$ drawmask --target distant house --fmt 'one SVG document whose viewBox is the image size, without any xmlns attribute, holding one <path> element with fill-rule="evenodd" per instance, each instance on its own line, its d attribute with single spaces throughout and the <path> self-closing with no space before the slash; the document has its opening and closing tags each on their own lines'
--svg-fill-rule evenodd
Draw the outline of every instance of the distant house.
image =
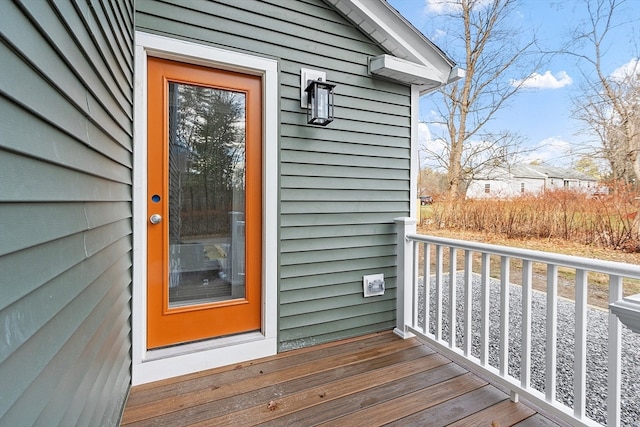
<svg viewBox="0 0 640 427">
<path fill-rule="evenodd" d="M 598 180 L 576 170 L 542 165 L 517 165 L 507 168 L 499 168 L 472 180 L 468 187 L 466 194 L 468 198 L 510 198 L 528 194 L 538 194 L 548 190 L 567 189 L 593 193 L 599 190 Z"/>
<path fill-rule="evenodd" d="M 396 217 L 416 216 L 419 97 L 461 77 L 453 62 L 384 0 L 231 1 L 126 0 L 57 2 L 0 1 L 0 33 L 3 39 L 0 72 L 0 321 L 0 425 L 117 425 L 130 386 L 294 349 L 394 328 L 396 321 Z M 307 102 L 309 80 L 334 85 L 335 120 L 325 127 L 309 124 Z M 385 295 L 364 298 L 363 275 L 385 274 Z M 326 93 L 315 98 L 321 101 L 332 98 Z"/>
</svg>

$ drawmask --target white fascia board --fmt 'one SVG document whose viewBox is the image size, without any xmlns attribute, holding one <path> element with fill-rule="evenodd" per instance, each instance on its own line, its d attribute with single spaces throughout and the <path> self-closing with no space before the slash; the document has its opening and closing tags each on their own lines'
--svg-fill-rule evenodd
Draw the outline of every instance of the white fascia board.
<svg viewBox="0 0 640 427">
<path fill-rule="evenodd" d="M 452 68 L 446 80 L 441 80 L 442 77 L 438 74 L 434 73 L 432 68 L 426 67 L 416 63 L 398 58 L 391 55 L 384 54 L 370 59 L 369 66 L 370 73 L 390 78 L 405 83 L 419 86 L 421 95 L 437 88 L 443 85 L 457 81 L 465 76 L 465 71 L 457 67 Z"/>
<path fill-rule="evenodd" d="M 447 82 L 447 83 L 451 83 L 461 79 L 465 77 L 466 73 L 466 71 L 456 66 L 456 67 L 452 68 L 449 75 Z"/>
<path fill-rule="evenodd" d="M 419 64 L 431 69 L 432 73 L 441 76 L 439 81 L 447 84 L 449 75 L 455 63 L 451 60 L 436 46 L 423 35 L 385 1 L 375 0 L 326 0 L 331 4 L 393 55 L 399 58 Z"/>
<path fill-rule="evenodd" d="M 419 91 L 422 96 L 450 83 L 452 83 L 460 79 L 464 78 L 466 71 L 457 67 L 455 67 L 450 70 L 449 76 L 446 82 L 443 82 L 436 86 L 430 85 L 419 85 Z"/>
<path fill-rule="evenodd" d="M 432 68 L 386 54 L 384 54 L 370 59 L 369 66 L 370 73 L 393 79 L 407 84 L 425 86 L 425 89 L 429 87 L 437 87 L 443 84 L 443 77 L 441 73 L 435 72 Z"/>
</svg>

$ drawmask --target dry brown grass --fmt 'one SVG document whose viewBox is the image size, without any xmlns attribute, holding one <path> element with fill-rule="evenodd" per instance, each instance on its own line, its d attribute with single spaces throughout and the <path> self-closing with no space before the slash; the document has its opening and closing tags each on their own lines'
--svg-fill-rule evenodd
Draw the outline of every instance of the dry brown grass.
<svg viewBox="0 0 640 427">
<path fill-rule="evenodd" d="M 427 219 L 418 227 L 421 234 L 564 254 L 640 265 L 640 215 L 633 215 L 639 210 L 638 201 L 626 195 L 623 204 L 619 194 L 595 200 L 571 196 L 564 201 L 564 207 L 556 203 L 563 200 L 556 193 L 551 201 L 540 198 L 526 198 L 509 201 L 465 201 L 452 208 L 436 204 L 423 209 Z M 602 308 L 608 308 L 608 279 L 605 275 L 589 273 L 588 304 Z M 575 271 L 560 268 L 559 272 L 558 295 L 573 300 L 575 293 Z M 546 292 L 546 266 L 536 262 L 533 266 L 534 288 Z M 512 283 L 521 284 L 521 263 L 514 260 L 511 265 L 510 276 Z M 640 281 L 624 280 L 624 295 L 640 293 Z M 496 257 L 491 257 L 491 277 L 500 277 L 500 260 Z M 586 223 L 598 224 L 604 236 L 596 237 L 596 228 L 592 227 L 586 231 L 580 229 L 580 223 L 584 229 Z M 448 209 L 459 213 L 445 221 L 440 214 Z M 474 271 L 480 271 L 480 255 L 474 257 Z M 445 251 L 445 265 L 448 265 L 448 252 Z M 462 268 L 462 259 L 458 258 L 458 268 Z"/>
<path fill-rule="evenodd" d="M 439 229 L 471 231 L 501 235 L 514 239 L 576 242 L 591 248 L 601 247 L 626 252 L 640 252 L 640 198 L 629 186 L 618 186 L 612 193 L 595 198 L 580 192 L 560 190 L 547 192 L 542 195 L 531 195 L 508 200 L 492 199 L 470 200 L 435 203 L 427 208 L 427 222 L 432 229 Z"/>
<path fill-rule="evenodd" d="M 419 233 L 434 236 L 506 246 L 592 258 L 640 265 L 640 253 L 628 253 L 601 248 L 591 247 L 575 242 L 569 242 L 558 239 L 513 239 L 501 234 L 492 234 L 466 231 L 439 229 L 435 230 L 423 226 L 419 228 Z M 589 277 L 589 284 L 588 301 L 590 305 L 602 308 L 608 308 L 608 279 L 604 275 L 591 273 Z M 560 268 L 559 272 L 558 295 L 565 298 L 574 299 L 575 291 L 574 284 L 575 276 L 574 271 Z M 533 285 L 534 289 L 546 292 L 546 266 L 534 262 L 533 269 L 534 276 Z M 512 283 L 521 285 L 521 263 L 513 259 L 511 264 L 510 275 Z M 630 295 L 640 293 L 640 281 L 624 280 L 624 295 Z M 491 257 L 491 277 L 500 278 L 500 261 L 495 257 Z M 474 258 L 473 267 L 476 272 L 480 271 L 480 258 L 478 254 Z M 462 269 L 462 256 L 457 258 L 457 268 Z M 448 252 L 444 251 L 444 264 L 448 265 Z M 435 259 L 432 254 L 431 260 Z"/>
</svg>

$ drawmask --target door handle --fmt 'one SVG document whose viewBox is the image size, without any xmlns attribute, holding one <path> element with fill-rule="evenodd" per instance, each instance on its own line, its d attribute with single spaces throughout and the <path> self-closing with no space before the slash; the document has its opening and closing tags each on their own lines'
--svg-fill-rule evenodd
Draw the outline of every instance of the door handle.
<svg viewBox="0 0 640 427">
<path fill-rule="evenodd" d="M 154 214 L 150 216 L 149 220 L 153 225 L 160 223 L 162 220 L 162 216 L 158 214 Z"/>
</svg>

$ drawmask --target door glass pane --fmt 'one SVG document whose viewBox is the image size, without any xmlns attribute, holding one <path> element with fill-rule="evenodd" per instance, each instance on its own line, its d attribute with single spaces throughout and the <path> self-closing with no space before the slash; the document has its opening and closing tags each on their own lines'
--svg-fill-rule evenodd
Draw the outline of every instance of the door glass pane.
<svg viewBox="0 0 640 427">
<path fill-rule="evenodd" d="M 244 267 L 245 263 L 245 115 L 246 97 L 244 93 L 179 83 L 169 83 L 169 306 L 173 307 L 214 302 L 245 297 Z"/>
</svg>

